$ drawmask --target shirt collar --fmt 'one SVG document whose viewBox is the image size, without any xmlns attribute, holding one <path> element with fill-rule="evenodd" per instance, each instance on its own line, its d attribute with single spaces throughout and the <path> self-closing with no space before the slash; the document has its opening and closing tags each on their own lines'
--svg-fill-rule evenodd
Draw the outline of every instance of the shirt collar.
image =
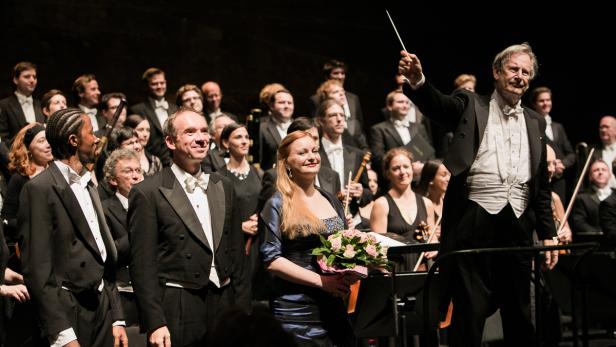
<svg viewBox="0 0 616 347">
<path fill-rule="evenodd" d="M 124 210 L 127 211 L 128 209 L 128 198 L 127 198 L 118 192 L 116 190 L 115 196 L 117 197 L 121 204 Z"/>
<path fill-rule="evenodd" d="M 546 115 L 544 118 L 546 122 L 546 125 L 551 125 L 552 123 L 552 119 L 550 115 Z"/>
<path fill-rule="evenodd" d="M 202 176 L 206 183 L 206 185 L 209 184 L 209 179 L 210 175 L 205 173 L 204 173 L 200 168 L 198 173 L 194 175 L 192 175 L 187 172 L 181 168 L 175 163 L 173 163 L 171 167 L 171 169 L 177 179 L 184 190 L 186 190 L 186 186 L 185 182 L 187 177 L 191 176 L 198 179 Z"/>
<path fill-rule="evenodd" d="M 495 89 L 492 94 L 491 99 L 495 99 L 497 103 L 498 107 L 504 115 L 504 111 L 503 111 L 506 107 L 511 108 L 523 113 L 523 109 L 521 105 L 521 99 L 513 106 L 509 106 L 501 96 Z"/>
<path fill-rule="evenodd" d="M 325 137 L 321 137 L 321 143 L 325 152 L 325 153 L 329 153 L 331 151 L 335 149 L 343 149 L 341 138 L 339 138 L 339 140 L 337 144 L 335 144 Z"/>
<path fill-rule="evenodd" d="M 33 99 L 31 95 L 30 96 L 26 96 L 18 91 L 16 89 L 15 94 L 20 104 L 22 104 L 28 101 L 29 101 L 31 104 Z"/>
<path fill-rule="evenodd" d="M 70 176 L 72 175 L 76 175 L 82 177 L 82 181 L 89 182 L 91 178 L 91 173 L 84 168 L 81 174 L 76 173 L 73 169 L 73 168 L 63 162 L 59 160 L 55 160 L 54 162 L 60 171 L 67 183 L 70 185 L 72 184 L 71 181 Z"/>
</svg>

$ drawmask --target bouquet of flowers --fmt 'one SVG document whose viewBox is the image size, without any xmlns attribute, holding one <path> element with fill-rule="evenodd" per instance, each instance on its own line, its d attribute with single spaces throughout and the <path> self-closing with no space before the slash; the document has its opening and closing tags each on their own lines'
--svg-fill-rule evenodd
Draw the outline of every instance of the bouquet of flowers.
<svg viewBox="0 0 616 347">
<path fill-rule="evenodd" d="M 319 265 L 324 272 L 337 273 L 353 273 L 362 278 L 367 277 L 368 271 L 368 266 L 384 267 L 388 268 L 387 252 L 387 248 L 379 243 L 374 236 L 357 230 L 345 230 L 334 233 L 326 238 L 320 235 L 322 246 L 317 248 L 313 249 L 312 254 L 318 256 L 317 261 Z"/>
</svg>

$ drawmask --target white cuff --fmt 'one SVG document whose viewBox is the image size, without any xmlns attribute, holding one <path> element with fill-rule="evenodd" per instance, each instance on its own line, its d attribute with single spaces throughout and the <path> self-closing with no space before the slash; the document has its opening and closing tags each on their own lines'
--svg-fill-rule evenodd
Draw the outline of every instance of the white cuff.
<svg viewBox="0 0 616 347">
<path fill-rule="evenodd" d="M 72 327 L 67 329 L 60 332 L 59 334 L 52 338 L 52 337 L 49 338 L 51 347 L 60 347 L 64 346 L 70 342 L 77 339 L 76 335 Z"/>
<path fill-rule="evenodd" d="M 408 82 L 411 88 L 411 89 L 416 90 L 423 86 L 425 83 L 425 76 L 422 72 L 422 76 L 421 78 L 418 82 L 414 84 L 410 82 L 410 79 Z"/>
<path fill-rule="evenodd" d="M 124 327 L 126 326 L 126 322 L 124 321 L 117 321 L 113 322 L 112 326 L 124 326 Z"/>
</svg>

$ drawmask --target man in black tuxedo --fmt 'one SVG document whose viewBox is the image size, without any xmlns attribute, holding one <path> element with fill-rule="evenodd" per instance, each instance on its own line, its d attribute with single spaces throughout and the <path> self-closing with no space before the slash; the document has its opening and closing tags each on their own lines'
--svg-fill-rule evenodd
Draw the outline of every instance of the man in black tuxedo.
<svg viewBox="0 0 616 347">
<path fill-rule="evenodd" d="M 202 165 L 203 169 L 206 173 L 214 172 L 218 171 L 227 165 L 225 154 L 226 150 L 222 146 L 220 139 L 223 129 L 228 125 L 235 122 L 233 119 L 224 114 L 221 114 L 209 123 L 209 129 L 212 140 L 208 154 Z"/>
<path fill-rule="evenodd" d="M 387 108 L 390 114 L 389 119 L 374 125 L 371 129 L 370 135 L 372 143 L 372 150 L 374 167 L 380 169 L 383 157 L 391 149 L 399 147 L 404 147 L 413 154 L 414 160 L 412 164 L 413 168 L 413 176 L 419 179 L 424 163 L 428 160 L 434 158 L 435 150 L 431 145 L 424 128 L 421 123 L 411 122 L 407 119 L 407 115 L 411 106 L 409 98 L 400 90 L 391 91 L 387 96 L 386 101 Z M 381 185 L 387 186 L 385 175 L 381 174 Z"/>
<path fill-rule="evenodd" d="M 538 69 L 535 55 L 527 44 L 509 46 L 496 56 L 492 68 L 496 88 L 491 96 L 481 96 L 465 90 L 456 91 L 450 96 L 442 94 L 425 79 L 418 56 L 403 51 L 398 70 L 409 80 L 403 90 L 426 116 L 435 118 L 454 132 L 453 144 L 444 162 L 452 175 L 444 201 L 440 255 L 456 249 L 490 247 L 531 246 L 533 228 L 544 245 L 554 245 L 556 234 L 552 218 L 551 201 L 546 159 L 545 120 L 533 111 L 521 106 L 521 98 Z M 532 345 L 534 341 L 534 330 L 530 317 L 530 280 L 531 262 L 527 254 L 509 254 L 505 255 L 460 257 L 442 266 L 455 309 L 452 318 L 450 346 L 480 346 L 485 319 L 499 307 L 503 321 L 505 345 L 516 346 Z M 545 262 L 551 269 L 557 261 L 558 251 L 547 251 Z"/>
<path fill-rule="evenodd" d="M 44 123 L 45 119 L 41 109 L 40 101 L 32 97 L 37 85 L 37 69 L 36 65 L 30 62 L 19 62 L 13 69 L 13 82 L 16 87 L 14 94 L 0 100 L 0 140 L 7 143 L 9 148 L 12 140 L 19 130 L 28 124 L 35 122 Z"/>
<path fill-rule="evenodd" d="M 95 75 L 91 74 L 85 74 L 80 76 L 74 81 L 72 89 L 77 101 L 78 106 L 83 112 L 89 116 L 95 133 L 98 132 L 106 126 L 106 121 L 99 109 L 99 105 L 101 94 L 97 80 Z"/>
<path fill-rule="evenodd" d="M 530 102 L 532 106 L 546 121 L 546 130 L 545 134 L 548 142 L 554 150 L 556 155 L 556 170 L 551 182 L 552 190 L 558 194 L 564 204 L 567 205 L 567 196 L 566 172 L 576 163 L 576 156 L 562 124 L 554 121 L 550 114 L 552 110 L 552 93 L 550 89 L 546 87 L 537 87 L 532 90 L 530 94 Z"/>
<path fill-rule="evenodd" d="M 576 234 L 589 234 L 592 238 L 591 234 L 597 234 L 601 232 L 601 228 L 599 216 L 599 204 L 613 194 L 613 190 L 608 186 L 612 175 L 611 171 L 607 163 L 600 159 L 596 159 L 590 166 L 588 175 L 590 183 L 590 186 L 588 190 L 577 195 L 571 214 L 571 218 L 574 234 L 573 238 L 576 239 Z"/>
<path fill-rule="evenodd" d="M 127 149 L 117 149 L 110 154 L 105 163 L 103 169 L 105 182 L 113 189 L 115 194 L 103 201 L 102 204 L 106 220 L 111 232 L 118 253 L 117 272 L 117 284 L 121 297 L 126 320 L 127 326 L 138 325 L 138 317 L 135 297 L 129 276 L 130 250 L 127 224 L 128 198 L 131 187 L 144 179 L 138 156 L 134 151 Z"/>
<path fill-rule="evenodd" d="M 259 137 L 260 151 L 259 162 L 263 170 L 270 170 L 276 161 L 276 155 L 279 143 L 287 135 L 287 130 L 291 124 L 294 111 L 294 100 L 292 95 L 287 89 L 281 89 L 270 95 L 268 104 L 271 114 L 261 118 L 260 122 Z"/>
<path fill-rule="evenodd" d="M 373 197 L 368 185 L 367 169 L 363 171 L 359 182 L 349 184 L 348 180 L 349 172 L 352 172 L 352 180 L 360 168 L 364 154 L 361 150 L 344 144 L 342 138 L 345 128 L 346 119 L 342 108 L 336 100 L 332 99 L 326 99 L 319 107 L 317 120 L 320 126 L 322 135 L 319 150 L 321 161 L 321 167 L 329 167 L 338 173 L 341 186 L 349 190 L 349 195 L 351 199 L 350 210 L 352 214 L 355 214 L 359 208 L 364 206 L 371 202 Z"/>
<path fill-rule="evenodd" d="M 249 303 L 248 283 L 240 278 L 243 255 L 243 238 L 233 201 L 233 187 L 231 182 L 216 173 L 206 174 L 201 171 L 201 162 L 207 154 L 210 138 L 205 118 L 193 110 L 181 109 L 176 113 L 170 116 L 165 124 L 165 141 L 172 154 L 174 164 L 132 188 L 129 197 L 128 221 L 131 255 L 130 271 L 139 311 L 141 330 L 147 332 L 149 344 L 156 346 L 204 346 L 207 335 L 216 323 L 219 316 L 224 309 L 234 304 L 245 308 Z"/>
<path fill-rule="evenodd" d="M 159 157 L 165 166 L 171 165 L 171 156 L 165 142 L 163 134 L 163 125 L 166 119 L 177 110 L 177 106 L 171 103 L 166 100 L 167 85 L 164 71 L 158 68 L 152 67 L 146 70 L 142 76 L 142 80 L 148 93 L 147 99 L 143 102 L 135 105 L 130 108 L 131 113 L 136 113 L 146 117 L 150 124 L 151 132 L 149 140 L 146 148 L 149 152 Z"/>
<path fill-rule="evenodd" d="M 79 109 L 72 108 L 55 112 L 47 123 L 46 136 L 56 160 L 48 168 L 25 185 L 21 194 L 18 221 L 20 235 L 23 239 L 21 258 L 25 282 L 37 307 L 43 332 L 49 339 L 51 346 L 111 346 L 120 342 L 125 347 L 128 343 L 122 321 L 124 318 L 115 281 L 115 270 L 117 254 L 113 239 L 106 223 L 96 189 L 90 179 L 91 173 L 85 169 L 85 165 L 93 162 L 98 139 L 94 136 L 90 118 Z"/>
<path fill-rule="evenodd" d="M 230 118 L 237 122 L 238 120 L 237 116 L 229 112 L 221 110 L 221 107 L 223 95 L 220 86 L 217 82 L 212 81 L 208 81 L 202 84 L 201 89 L 204 99 L 204 105 L 203 109 L 204 115 L 209 122 L 213 121 L 213 120 L 222 115 L 225 115 Z"/>
</svg>

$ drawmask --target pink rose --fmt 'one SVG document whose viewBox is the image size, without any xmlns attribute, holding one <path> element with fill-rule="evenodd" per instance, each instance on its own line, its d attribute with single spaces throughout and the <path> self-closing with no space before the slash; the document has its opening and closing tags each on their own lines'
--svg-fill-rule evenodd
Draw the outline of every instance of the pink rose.
<svg viewBox="0 0 616 347">
<path fill-rule="evenodd" d="M 370 234 L 368 234 L 368 238 L 369 242 L 374 243 L 376 243 L 377 242 L 376 237 Z"/>
<path fill-rule="evenodd" d="M 350 229 L 348 230 L 344 230 L 343 232 L 343 236 L 347 238 L 353 238 L 355 235 L 355 231 Z"/>
<path fill-rule="evenodd" d="M 360 233 L 359 235 L 360 239 L 360 243 L 366 243 L 369 239 L 369 238 L 367 234 L 363 232 L 358 232 Z"/>
<path fill-rule="evenodd" d="M 342 245 L 342 239 L 340 235 L 331 235 L 328 237 L 328 241 L 330 241 L 331 245 L 331 249 L 334 251 L 338 251 L 341 249 Z"/>
<path fill-rule="evenodd" d="M 346 245 L 346 248 L 343 254 L 344 257 L 348 259 L 352 259 L 356 254 L 353 245 L 348 244 L 350 245 Z"/>
<path fill-rule="evenodd" d="M 377 257 L 379 253 L 374 245 L 368 245 L 366 248 L 366 250 L 367 254 L 373 257 Z"/>
</svg>

